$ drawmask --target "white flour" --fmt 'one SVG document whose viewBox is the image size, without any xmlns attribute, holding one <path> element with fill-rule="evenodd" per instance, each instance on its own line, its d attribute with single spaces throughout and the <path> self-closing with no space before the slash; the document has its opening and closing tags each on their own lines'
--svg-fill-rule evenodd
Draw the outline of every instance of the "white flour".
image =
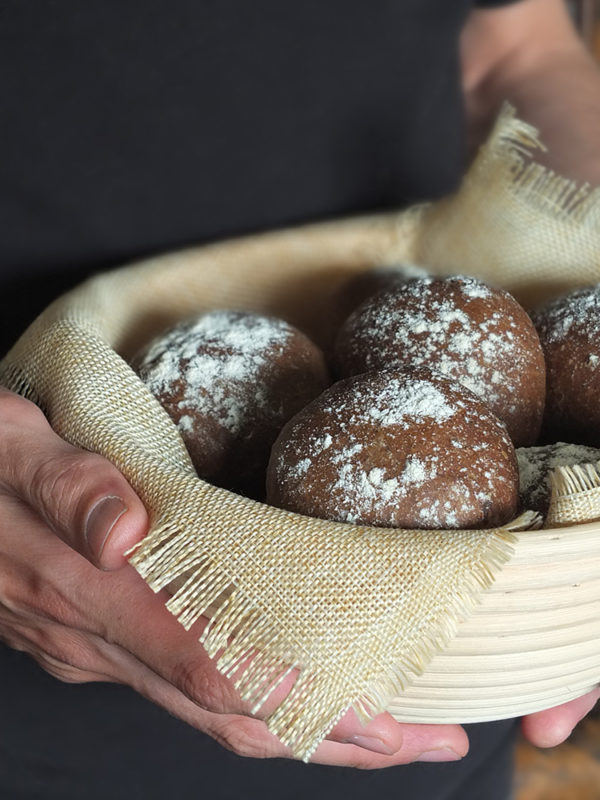
<svg viewBox="0 0 600 800">
<path fill-rule="evenodd" d="M 178 326 L 155 341 L 148 350 L 139 371 L 152 392 L 157 396 L 172 394 L 175 386 L 183 386 L 182 398 L 178 405 L 179 417 L 178 424 L 183 432 L 192 432 L 195 418 L 200 415 L 215 419 L 232 434 L 237 434 L 245 426 L 249 414 L 256 408 L 264 408 L 267 401 L 264 368 L 268 361 L 283 352 L 293 334 L 293 328 L 284 321 L 241 312 L 215 311 Z"/>
<path fill-rule="evenodd" d="M 377 378 L 373 375 L 343 381 L 317 399 L 324 430 L 306 435 L 305 426 L 310 426 L 310 415 L 301 412 L 291 426 L 287 440 L 278 452 L 273 468 L 282 491 L 304 496 L 325 495 L 328 503 L 327 517 L 353 523 L 361 521 L 375 509 L 388 508 L 412 498 L 422 527 L 458 527 L 460 520 L 477 508 L 491 504 L 498 485 L 508 479 L 508 472 L 490 470 L 489 442 L 484 441 L 474 447 L 467 442 L 474 436 L 489 437 L 490 427 L 501 436 L 506 448 L 512 449 L 504 426 L 476 400 L 437 379 L 397 377 L 392 373 L 380 373 Z M 431 442 L 438 428 L 456 416 L 454 437 L 442 447 Z M 408 430 L 408 451 L 394 449 L 395 437 Z M 435 489 L 447 498 L 443 501 L 428 499 L 427 487 L 439 478 Z M 427 452 L 422 453 L 419 444 L 419 428 L 424 430 L 422 437 L 429 442 Z"/>
<path fill-rule="evenodd" d="M 551 489 L 551 472 L 557 467 L 596 462 L 600 459 L 600 450 L 582 445 L 575 445 L 561 442 L 551 445 L 516 449 L 519 472 L 520 493 L 521 501 L 526 508 L 538 509 L 545 513 L 550 499 Z"/>
<path fill-rule="evenodd" d="M 580 336 L 587 338 L 590 343 L 597 348 L 600 340 L 600 285 L 580 289 L 556 299 L 534 313 L 532 317 L 543 341 L 550 343 L 559 343 L 566 340 L 573 330 Z"/>
<path fill-rule="evenodd" d="M 519 334 L 519 321 L 509 314 L 489 310 L 481 320 L 481 304 L 471 307 L 473 301 L 488 301 L 492 304 L 499 290 L 493 290 L 477 279 L 457 276 L 443 281 L 450 289 L 450 295 L 442 298 L 434 291 L 439 282 L 429 278 L 411 282 L 398 289 L 379 295 L 377 301 L 362 308 L 349 322 L 352 340 L 350 349 L 355 358 L 358 352 L 365 353 L 365 369 L 379 368 L 383 363 L 388 368 L 410 364 L 411 368 L 428 366 L 447 378 L 457 380 L 488 403 L 498 403 L 502 392 L 518 392 L 519 377 L 523 371 L 518 366 L 526 367 L 529 349 Z M 400 308 L 396 307 L 398 297 L 406 298 L 406 303 Z"/>
</svg>

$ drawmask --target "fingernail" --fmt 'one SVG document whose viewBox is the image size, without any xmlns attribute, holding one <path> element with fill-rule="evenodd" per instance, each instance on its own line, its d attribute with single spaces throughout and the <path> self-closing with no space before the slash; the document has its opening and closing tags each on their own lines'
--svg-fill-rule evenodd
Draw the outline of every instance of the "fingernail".
<svg viewBox="0 0 600 800">
<path fill-rule="evenodd" d="M 426 751 L 420 754 L 416 760 L 420 762 L 446 762 L 459 760 L 463 757 L 450 748 L 445 747 L 443 748 Z"/>
<path fill-rule="evenodd" d="M 100 558 L 111 532 L 119 519 L 128 510 L 122 499 L 116 496 L 108 496 L 98 501 L 92 508 L 87 517 L 84 534 L 88 547 L 96 559 Z"/>
<path fill-rule="evenodd" d="M 364 736 L 365 735 L 354 735 L 346 740 L 347 742 L 355 745 L 367 750 L 386 755 L 392 755 L 395 751 L 390 748 L 381 740 L 377 738 Z"/>
</svg>

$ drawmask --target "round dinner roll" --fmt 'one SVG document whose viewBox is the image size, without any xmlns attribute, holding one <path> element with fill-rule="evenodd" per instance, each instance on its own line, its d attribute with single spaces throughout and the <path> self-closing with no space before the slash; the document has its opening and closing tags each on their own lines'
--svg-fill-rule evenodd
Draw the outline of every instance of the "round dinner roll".
<svg viewBox="0 0 600 800">
<path fill-rule="evenodd" d="M 600 447 L 600 285 L 578 289 L 552 301 L 531 315 L 537 329 L 545 356 L 547 373 L 546 408 L 544 418 L 544 435 L 547 440 L 560 439 Z"/>
<path fill-rule="evenodd" d="M 135 366 L 140 376 L 176 423 L 199 476 L 220 486 L 262 496 L 264 492 L 264 476 L 271 446 L 284 423 L 330 384 L 322 353 L 304 334 L 283 320 L 240 311 L 214 311 L 181 323 L 154 340 L 136 360 Z"/>
<path fill-rule="evenodd" d="M 336 293 L 333 305 L 334 314 L 339 326 L 362 303 L 382 290 L 401 285 L 412 279 L 428 277 L 430 273 L 424 268 L 418 265 L 410 263 L 400 263 L 396 264 L 376 266 L 362 271 L 343 283 Z"/>
<path fill-rule="evenodd" d="M 560 467 L 587 464 L 597 464 L 600 460 L 600 449 L 560 442 L 549 445 L 525 448 L 517 448 L 516 453 L 519 472 L 520 490 L 520 501 L 522 509 L 531 509 L 545 516 L 548 510 L 551 497 L 551 476 L 554 469 Z"/>
<path fill-rule="evenodd" d="M 545 391 L 545 368 L 543 354 L 536 331 L 527 313 L 510 294 L 471 277 L 454 276 L 445 278 L 418 279 L 379 293 L 356 309 L 341 328 L 336 342 L 334 360 L 338 374 L 343 377 L 371 370 L 395 367 L 411 370 L 426 367 L 453 381 L 457 381 L 482 399 L 504 421 L 515 446 L 527 446 L 536 443 L 542 421 Z"/>
<path fill-rule="evenodd" d="M 410 375 L 397 369 L 363 374 L 337 382 L 289 421 L 274 444 L 267 472 L 267 503 L 309 516 L 375 526 L 440 529 L 489 527 L 502 525 L 515 516 L 518 503 L 518 474 L 514 449 L 503 423 L 471 392 L 424 370 Z"/>
</svg>

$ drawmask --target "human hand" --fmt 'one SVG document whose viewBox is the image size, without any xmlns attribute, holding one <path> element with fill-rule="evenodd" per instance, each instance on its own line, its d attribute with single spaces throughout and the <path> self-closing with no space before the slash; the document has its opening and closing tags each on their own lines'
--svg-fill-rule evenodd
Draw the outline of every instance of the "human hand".
<svg viewBox="0 0 600 800">
<path fill-rule="evenodd" d="M 553 708 L 528 715 L 522 719 L 522 731 L 525 738 L 537 747 L 546 748 L 557 746 L 566 740 L 574 728 L 593 708 L 600 698 L 600 687 L 576 699 Z"/>
<path fill-rule="evenodd" d="M 259 757 L 291 757 L 291 753 L 268 730 L 263 720 L 253 717 L 229 680 L 220 675 L 197 639 L 207 621 L 203 620 L 187 633 L 165 607 L 165 594 L 154 595 L 125 559 L 124 553 L 144 537 L 149 522 L 143 505 L 119 471 L 98 455 L 82 452 L 58 438 L 37 406 L 0 388 L 0 638 L 13 648 L 29 652 L 48 673 L 67 682 L 111 681 L 126 684 L 240 755 Z M 326 764 L 375 768 L 416 761 L 443 761 L 462 757 L 468 749 L 467 735 L 460 726 L 399 724 L 388 714 L 381 714 L 365 727 L 348 711 L 317 750 L 312 761 Z M 290 677 L 269 699 L 260 713 L 266 716 L 285 695 L 294 679 Z"/>
</svg>

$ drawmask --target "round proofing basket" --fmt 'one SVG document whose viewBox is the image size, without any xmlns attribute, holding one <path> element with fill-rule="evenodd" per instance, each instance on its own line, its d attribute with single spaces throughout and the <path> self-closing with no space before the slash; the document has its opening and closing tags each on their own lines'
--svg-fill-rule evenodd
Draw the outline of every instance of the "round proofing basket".
<svg viewBox="0 0 600 800">
<path fill-rule="evenodd" d="M 600 681 L 600 522 L 561 528 L 517 533 L 514 554 L 471 616 L 460 624 L 456 635 L 442 653 L 432 658 L 423 675 L 414 676 L 408 689 L 390 703 L 389 710 L 398 720 L 425 723 L 475 722 L 515 716 L 554 706 L 583 694 Z M 231 306 L 279 314 L 306 329 L 326 347 L 331 338 L 329 305 L 339 286 L 353 274 L 380 263 L 389 263 L 412 254 L 417 245 L 411 240 L 420 209 L 412 215 L 389 216 L 314 227 L 290 233 L 274 234 L 263 238 L 226 243 L 198 260 L 198 275 L 204 272 L 202 294 L 205 308 Z M 295 269 L 288 271 L 285 265 L 292 263 Z M 540 282 L 540 295 L 547 288 Z"/>
<path fill-rule="evenodd" d="M 558 705 L 586 692 L 600 681 L 600 521 L 560 528 L 515 533 L 514 552 L 473 613 L 458 625 L 456 634 L 440 654 L 434 656 L 422 674 L 413 676 L 408 688 L 388 705 L 392 714 L 401 721 L 428 723 L 462 723 L 511 717 Z M 95 284 L 93 314 L 114 320 L 107 329 L 107 340 L 125 358 L 132 355 L 140 344 L 176 320 L 210 308 L 247 309 L 281 316 L 301 327 L 327 348 L 331 340 L 331 298 L 346 278 L 372 266 L 419 258 L 418 224 L 422 209 L 409 213 L 364 218 L 245 238 L 164 256 L 99 277 L 73 291 L 69 298 L 70 307 L 92 315 L 89 304 L 90 284 Z M 124 311 L 143 286 L 144 300 L 139 300 L 134 316 Z M 444 269 L 430 260 L 426 266 L 443 273 Z M 46 319 L 59 312 L 49 308 Z M 470 267 L 466 272 L 477 275 L 479 270 Z M 527 281 L 529 293 L 536 281 Z"/>
<path fill-rule="evenodd" d="M 415 677 L 406 691 L 391 702 L 389 711 L 400 721 L 428 723 L 468 723 L 518 716 L 558 705 L 579 696 L 594 687 L 600 678 L 600 522 L 559 528 L 518 533 L 514 554 L 501 571 L 493 585 L 483 593 L 480 604 L 469 618 L 460 624 L 456 635 L 445 650 L 430 661 L 424 674 Z"/>
</svg>

